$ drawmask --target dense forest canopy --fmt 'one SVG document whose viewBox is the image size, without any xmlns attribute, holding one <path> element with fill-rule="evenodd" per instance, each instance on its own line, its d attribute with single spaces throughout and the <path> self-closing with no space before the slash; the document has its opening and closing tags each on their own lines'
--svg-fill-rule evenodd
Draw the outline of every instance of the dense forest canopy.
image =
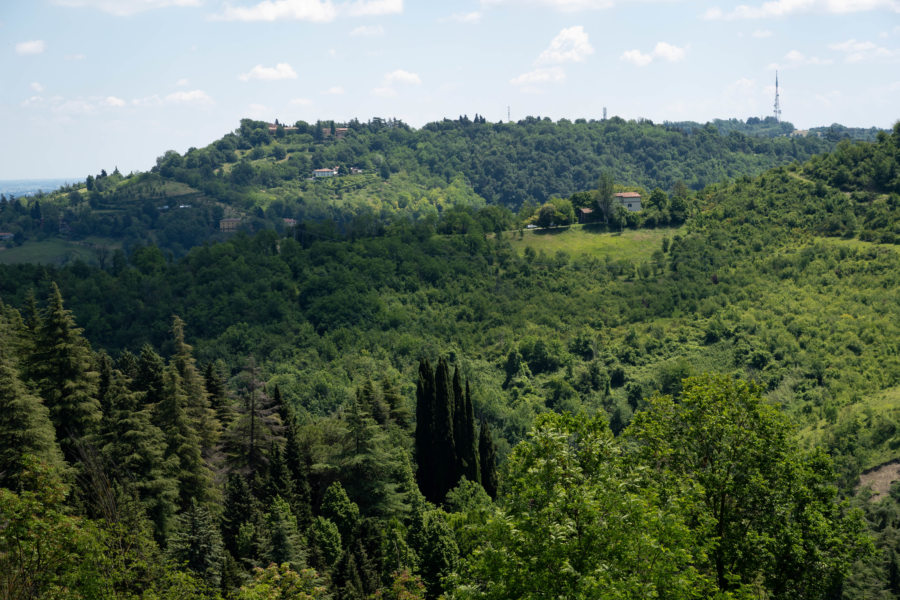
<svg viewBox="0 0 900 600">
<path fill-rule="evenodd" d="M 643 181 L 609 164 L 584 185 L 524 198 L 515 215 L 466 175 L 434 186 L 473 181 L 474 195 L 427 218 L 373 219 L 368 228 L 305 223 L 278 231 L 239 232 L 175 256 L 154 245 L 137 245 L 97 263 L 0 265 L 0 524 L 0 578 L 13 597 L 154 598 L 497 598 L 562 596 L 576 598 L 870 598 L 898 594 L 900 487 L 855 493 L 861 472 L 895 459 L 900 437 L 899 303 L 900 124 L 872 142 L 840 142 L 830 153 L 702 186 Z M 251 151 L 305 134 L 326 153 L 362 137 L 393 157 L 418 134 L 436 140 L 523 135 L 522 156 L 537 148 L 540 132 L 643 131 L 633 148 L 651 148 L 653 139 L 741 140 L 741 134 L 677 133 L 645 123 L 533 123 L 491 125 L 478 118 L 412 130 L 398 123 L 372 123 L 338 135 L 337 127 L 264 129 L 244 121 Z M 614 189 L 642 188 L 648 201 L 637 216 L 602 209 Z M 185 185 L 190 154 L 165 158 L 148 178 Z M 585 225 L 527 230 L 546 213 L 557 225 L 577 208 L 593 207 L 604 217 Z M 99 187 L 133 184 L 114 172 Z M 410 168 L 401 176 L 420 185 L 424 176 Z M 229 194 L 245 189 L 215 174 Z"/>
</svg>

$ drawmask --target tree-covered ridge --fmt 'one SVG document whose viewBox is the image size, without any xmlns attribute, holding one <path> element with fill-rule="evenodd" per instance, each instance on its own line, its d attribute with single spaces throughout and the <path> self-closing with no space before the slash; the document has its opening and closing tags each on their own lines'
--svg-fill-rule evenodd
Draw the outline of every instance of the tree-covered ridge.
<svg viewBox="0 0 900 600">
<path fill-rule="evenodd" d="M 54 321 L 63 324 L 52 341 L 60 353 L 78 357 L 87 351 L 101 374 L 69 372 L 63 388 L 94 386 L 92 411 L 101 418 L 52 434 L 65 399 L 48 391 L 29 401 L 33 425 L 44 431 L 33 445 L 7 446 L 19 425 L 3 420 L 4 484 L 0 491 L 0 582 L 12 597 L 137 598 L 335 598 L 540 597 L 550 588 L 575 598 L 670 596 L 701 599 L 712 595 L 826 598 L 842 585 L 852 559 L 870 555 L 861 516 L 836 500 L 830 463 L 822 456 L 801 453 L 785 418 L 761 400 L 758 389 L 725 377 L 687 378 L 676 409 L 671 397 L 657 398 L 624 435 L 614 438 L 603 417 L 544 416 L 511 454 L 493 501 L 476 479 L 494 480 L 489 426 L 482 422 L 478 451 L 470 388 L 443 358 L 433 372 L 425 361 L 420 365 L 419 398 L 422 407 L 413 427 L 391 381 L 364 381 L 346 406 L 329 416 L 299 419 L 278 388 L 263 383 L 252 360 L 232 379 L 215 363 L 199 373 L 179 317 L 172 320 L 172 354 L 165 360 L 146 345 L 139 356 L 125 351 L 116 360 L 91 352 L 54 289 L 46 305 L 24 321 L 14 309 L 2 308 L 3 356 L 14 345 L 22 355 L 2 372 L 23 397 L 24 387 L 45 383 L 50 375 L 29 367 L 40 364 L 38 340 Z M 710 447 L 723 456 L 718 470 L 749 475 L 743 486 L 720 481 L 728 506 L 761 506 L 733 516 L 707 500 L 712 491 L 706 460 Z M 723 435 L 712 436 L 707 448 L 696 449 L 682 442 L 697 439 L 712 426 L 737 436 L 780 441 L 768 455 Z M 734 521 L 761 533 L 751 538 L 715 536 Z M 757 561 L 723 564 L 718 558 L 750 549 Z M 430 485 L 428 475 L 459 474 L 460 479 Z M 77 450 L 62 461 L 57 441 Z M 673 463 L 666 443 L 683 453 Z M 424 446 L 413 442 L 427 436 L 435 443 Z M 683 419 L 672 419 L 671 410 L 683 410 Z M 676 433 L 662 429 L 684 422 Z M 436 492 L 432 503 L 421 492 Z"/>
<path fill-rule="evenodd" d="M 109 260 L 114 249 L 152 243 L 178 256 L 207 240 L 221 240 L 220 218 L 240 218 L 239 228 L 249 232 L 267 228 L 283 231 L 286 219 L 334 223 L 340 231 L 369 235 L 394 219 L 429 219 L 452 207 L 478 208 L 487 203 L 517 211 L 523 205 L 538 205 L 591 188 L 603 172 L 613 173 L 617 184 L 673 191 L 679 181 L 694 189 L 729 178 L 759 173 L 773 166 L 803 160 L 833 147 L 834 142 L 817 138 L 762 138 L 706 127 L 681 129 L 614 118 L 606 121 L 526 119 L 516 123 L 488 123 L 482 118 L 459 118 L 414 129 L 399 121 L 296 124 L 274 127 L 261 121 L 242 120 L 239 128 L 204 148 L 165 153 L 150 172 L 124 176 L 116 171 L 88 177 L 85 185 L 76 185 L 52 194 L 0 204 L 0 229 L 15 235 L 10 244 L 60 238 L 90 243 L 98 262 Z M 339 176 L 312 180 L 313 169 L 338 167 Z"/>
</svg>

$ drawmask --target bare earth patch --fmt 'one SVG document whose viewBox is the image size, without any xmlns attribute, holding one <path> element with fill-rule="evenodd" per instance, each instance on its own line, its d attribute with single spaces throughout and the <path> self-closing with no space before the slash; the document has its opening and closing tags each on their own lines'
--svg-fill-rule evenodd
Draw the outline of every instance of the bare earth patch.
<svg viewBox="0 0 900 600">
<path fill-rule="evenodd" d="M 900 481 L 900 462 L 895 461 L 878 467 L 864 473 L 860 477 L 860 482 L 856 489 L 858 491 L 865 487 L 869 487 L 873 493 L 871 500 L 876 501 L 889 492 L 892 483 L 896 481 Z"/>
</svg>

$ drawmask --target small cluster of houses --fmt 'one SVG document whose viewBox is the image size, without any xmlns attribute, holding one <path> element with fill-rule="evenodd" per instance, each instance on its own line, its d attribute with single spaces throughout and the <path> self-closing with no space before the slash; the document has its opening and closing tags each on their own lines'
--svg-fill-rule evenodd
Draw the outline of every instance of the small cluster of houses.
<svg viewBox="0 0 900 600">
<path fill-rule="evenodd" d="M 614 194 L 615 200 L 624 208 L 630 212 L 636 212 L 641 211 L 641 195 L 636 192 L 622 192 Z M 582 224 L 595 221 L 595 214 L 596 210 L 591 208 L 579 208 L 576 212 L 578 222 Z"/>
</svg>

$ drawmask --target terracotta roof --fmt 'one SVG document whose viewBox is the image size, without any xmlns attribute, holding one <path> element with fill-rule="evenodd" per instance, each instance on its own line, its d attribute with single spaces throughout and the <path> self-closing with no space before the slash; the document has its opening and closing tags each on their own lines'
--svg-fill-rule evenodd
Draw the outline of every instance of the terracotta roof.
<svg viewBox="0 0 900 600">
<path fill-rule="evenodd" d="M 636 192 L 620 192 L 622 193 L 617 193 L 614 195 L 618 198 L 641 198 L 640 194 Z"/>
<path fill-rule="evenodd" d="M 593 209 L 589 208 L 579 208 L 578 210 L 583 213 L 588 214 L 592 213 L 593 211 Z"/>
</svg>

